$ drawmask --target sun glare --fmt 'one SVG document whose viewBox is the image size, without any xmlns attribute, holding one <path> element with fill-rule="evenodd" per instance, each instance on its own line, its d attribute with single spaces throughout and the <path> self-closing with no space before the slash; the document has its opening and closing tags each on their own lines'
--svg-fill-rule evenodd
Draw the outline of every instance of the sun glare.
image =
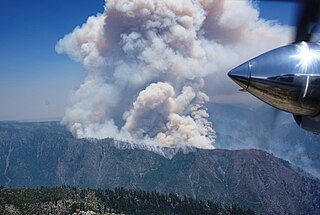
<svg viewBox="0 0 320 215">
<path fill-rule="evenodd" d="M 298 50 L 298 54 L 292 56 L 293 58 L 297 58 L 299 60 L 297 64 L 297 67 L 301 69 L 302 69 L 305 73 L 308 69 L 312 69 L 316 60 L 320 60 L 320 52 L 309 48 L 308 44 L 306 42 L 302 42 L 298 45 L 297 46 Z M 310 67 L 311 65 L 311 68 Z"/>
</svg>

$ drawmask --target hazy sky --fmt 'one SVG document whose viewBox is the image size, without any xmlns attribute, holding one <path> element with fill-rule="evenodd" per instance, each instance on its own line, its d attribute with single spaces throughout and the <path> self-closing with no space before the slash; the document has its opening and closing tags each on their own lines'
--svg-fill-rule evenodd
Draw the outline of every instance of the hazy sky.
<svg viewBox="0 0 320 215">
<path fill-rule="evenodd" d="M 8 0 L 2 0 L 0 10 L 1 17 L 0 22 L 1 30 L 0 39 L 1 43 L 0 54 L 0 120 L 35 120 L 58 119 L 62 117 L 64 113 L 64 109 L 67 103 L 69 92 L 81 84 L 85 75 L 84 70 L 81 65 L 71 60 L 65 55 L 60 55 L 55 52 L 55 46 L 58 40 L 71 31 L 78 25 L 82 25 L 89 16 L 103 11 L 104 0 L 32 0 L 28 1 Z M 259 5 L 261 12 L 261 16 L 267 19 L 278 20 L 284 24 L 294 25 L 296 5 L 287 3 L 278 3 L 264 2 Z"/>
</svg>

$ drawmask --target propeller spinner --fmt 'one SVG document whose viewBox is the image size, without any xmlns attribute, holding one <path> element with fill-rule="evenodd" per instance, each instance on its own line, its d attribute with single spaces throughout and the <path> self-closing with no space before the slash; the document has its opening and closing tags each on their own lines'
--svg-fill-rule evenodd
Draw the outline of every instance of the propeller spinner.
<svg viewBox="0 0 320 215">
<path fill-rule="evenodd" d="M 320 5 L 320 1 L 316 0 L 305 1 L 299 21 L 294 44 L 289 45 L 272 50 L 248 61 L 235 68 L 228 73 L 229 77 L 245 90 L 258 98 L 264 102 L 278 109 L 292 113 L 299 126 L 306 130 L 316 133 L 320 133 L 320 43 L 313 43 L 309 41 L 314 30 L 318 17 Z"/>
</svg>

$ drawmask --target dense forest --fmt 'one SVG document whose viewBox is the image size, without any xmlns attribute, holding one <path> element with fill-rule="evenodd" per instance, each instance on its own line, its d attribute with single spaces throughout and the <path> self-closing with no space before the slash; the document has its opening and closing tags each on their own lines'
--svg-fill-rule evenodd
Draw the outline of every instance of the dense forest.
<svg viewBox="0 0 320 215">
<path fill-rule="evenodd" d="M 118 188 L 111 190 L 80 189 L 67 187 L 57 188 L 22 189 L 5 189 L 0 186 L 0 214 L 78 214 L 137 214 L 141 215 L 146 214 L 205 214 L 234 215 L 247 215 L 255 214 L 252 210 L 242 208 L 236 205 L 227 205 L 223 206 L 210 201 L 202 201 L 176 195 L 177 194 L 163 194 L 153 191 L 134 190 L 130 189 Z"/>
</svg>

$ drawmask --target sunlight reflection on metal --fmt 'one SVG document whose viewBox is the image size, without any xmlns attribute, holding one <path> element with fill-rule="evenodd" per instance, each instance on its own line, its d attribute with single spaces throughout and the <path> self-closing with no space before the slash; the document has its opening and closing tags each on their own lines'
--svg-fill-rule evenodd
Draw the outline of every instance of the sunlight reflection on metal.
<svg viewBox="0 0 320 215">
<path fill-rule="evenodd" d="M 298 54 L 291 56 L 299 60 L 297 65 L 295 66 L 298 67 L 301 72 L 305 72 L 308 70 L 313 68 L 313 63 L 314 65 L 315 61 L 320 59 L 320 50 L 310 49 L 307 43 L 306 42 L 302 42 L 298 44 L 297 43 L 298 53 Z"/>
<path fill-rule="evenodd" d="M 301 116 L 315 116 L 319 114 L 320 106 L 320 43 L 315 43 L 301 42 L 301 43 L 289 45 L 272 50 L 254 58 L 235 68 L 229 72 L 229 76 L 239 85 L 247 91 L 264 102 L 279 109 Z"/>
<path fill-rule="evenodd" d="M 309 79 L 310 79 L 308 75 L 307 74 L 306 86 L 304 91 L 303 98 L 305 98 L 309 87 Z"/>
</svg>

